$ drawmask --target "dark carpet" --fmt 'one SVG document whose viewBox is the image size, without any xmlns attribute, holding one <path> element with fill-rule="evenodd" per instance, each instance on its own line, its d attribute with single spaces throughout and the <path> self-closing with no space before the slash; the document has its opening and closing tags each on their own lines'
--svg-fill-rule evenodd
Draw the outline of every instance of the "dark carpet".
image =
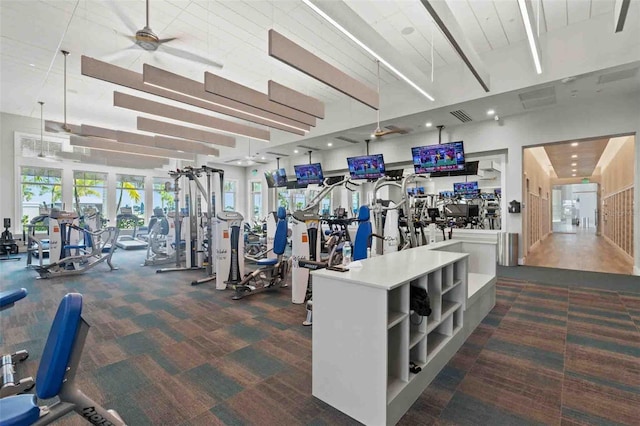
<svg viewBox="0 0 640 426">
<path fill-rule="evenodd" d="M 3 353 L 22 348 L 30 350 L 31 356 L 19 369 L 19 375 L 35 374 L 42 347 L 61 296 L 73 290 L 84 294 L 84 317 L 92 325 L 77 376 L 82 390 L 106 407 L 116 409 L 129 425 L 349 425 L 358 423 L 311 396 L 311 329 L 302 326 L 305 307 L 291 304 L 289 288 L 260 294 L 238 301 L 231 300 L 231 291 L 216 291 L 214 283 L 193 287 L 188 282 L 203 275 L 200 271 L 155 274 L 155 267 L 140 267 L 145 253 L 118 251 L 113 260 L 122 269 L 111 272 L 102 264 L 86 275 L 49 280 L 36 280 L 36 272 L 24 268 L 25 262 L 0 262 L 1 289 L 26 287 L 31 294 L 13 308 L 1 313 L 0 349 Z M 636 292 L 619 292 L 543 284 L 504 278 L 498 281 L 497 305 L 399 423 L 403 425 L 453 424 L 469 425 L 584 424 L 638 424 L 640 401 L 640 295 Z M 86 424 L 74 413 L 57 423 L 63 425 Z"/>
</svg>

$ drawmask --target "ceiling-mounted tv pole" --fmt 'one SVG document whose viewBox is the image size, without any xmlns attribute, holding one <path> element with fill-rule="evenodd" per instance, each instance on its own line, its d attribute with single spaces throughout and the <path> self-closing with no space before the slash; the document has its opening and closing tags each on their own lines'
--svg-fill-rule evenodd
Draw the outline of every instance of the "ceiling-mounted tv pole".
<svg viewBox="0 0 640 426">
<path fill-rule="evenodd" d="M 365 141 L 366 145 L 366 154 L 368 157 L 369 153 L 369 145 L 370 139 L 366 139 Z"/>
<path fill-rule="evenodd" d="M 309 150 L 308 152 L 309 160 L 309 164 L 312 164 L 312 158 L 311 160 L 312 156 L 311 158 L 312 152 L 312 150 Z"/>
<path fill-rule="evenodd" d="M 442 142 L 442 130 L 446 127 L 443 125 L 438 125 L 437 127 L 439 131 L 439 144 L 443 143 Z"/>
<path fill-rule="evenodd" d="M 280 157 L 276 157 L 277 165 L 277 169 L 280 169 L 280 163 L 279 165 Z"/>
</svg>

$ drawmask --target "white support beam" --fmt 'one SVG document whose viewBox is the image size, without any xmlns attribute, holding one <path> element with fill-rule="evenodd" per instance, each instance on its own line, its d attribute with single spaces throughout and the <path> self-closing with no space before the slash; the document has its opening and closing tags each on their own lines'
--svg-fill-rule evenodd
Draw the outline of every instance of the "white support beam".
<svg viewBox="0 0 640 426">
<path fill-rule="evenodd" d="M 486 67 L 473 47 L 465 35 L 461 27 L 458 23 L 451 10 L 444 0 L 421 0 L 421 2 L 431 16 L 445 37 L 464 62 L 486 93 L 490 91 L 490 77 Z"/>
</svg>

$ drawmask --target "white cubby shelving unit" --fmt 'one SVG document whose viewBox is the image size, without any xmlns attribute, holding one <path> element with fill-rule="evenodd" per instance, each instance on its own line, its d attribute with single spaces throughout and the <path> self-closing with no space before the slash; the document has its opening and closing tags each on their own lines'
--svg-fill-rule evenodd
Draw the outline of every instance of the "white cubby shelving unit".
<svg viewBox="0 0 640 426">
<path fill-rule="evenodd" d="M 426 246 L 364 260 L 361 268 L 353 268 L 343 273 L 328 270 L 314 271 L 313 395 L 366 425 L 395 424 L 410 407 L 467 338 L 463 330 L 467 294 L 468 254 L 429 250 Z M 429 317 L 421 317 L 410 311 L 410 295 L 411 285 L 428 290 L 432 312 Z M 423 368 L 417 375 L 410 373 L 410 361 Z"/>
</svg>

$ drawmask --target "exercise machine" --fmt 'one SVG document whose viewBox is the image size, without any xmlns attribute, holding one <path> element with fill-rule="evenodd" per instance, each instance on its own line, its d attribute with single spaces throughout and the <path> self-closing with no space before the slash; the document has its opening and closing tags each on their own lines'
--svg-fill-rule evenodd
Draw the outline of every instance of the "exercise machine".
<svg viewBox="0 0 640 426">
<path fill-rule="evenodd" d="M 380 198 L 379 191 L 385 187 L 394 187 L 402 190 L 402 184 L 396 179 L 385 176 L 378 179 L 374 185 L 373 196 L 373 201 L 371 207 L 371 211 L 373 215 L 372 228 L 373 232 L 383 236 L 384 238 L 373 240 L 371 250 L 373 255 L 381 255 L 393 252 L 398 251 L 400 247 L 400 234 L 399 221 L 400 217 L 399 210 L 404 204 L 404 197 L 408 196 L 404 193 L 399 200 L 384 199 Z"/>
<path fill-rule="evenodd" d="M 133 214 L 132 208 L 128 207 L 120 207 L 120 213 L 116 217 L 116 225 L 118 229 L 123 229 L 124 224 L 131 223 L 133 224 L 132 235 L 120 235 L 117 240 L 116 245 L 120 248 L 126 250 L 139 250 L 147 248 L 147 242 L 140 239 L 137 237 L 139 223 L 141 218 Z"/>
<path fill-rule="evenodd" d="M 107 410 L 82 392 L 78 387 L 75 379 L 83 349 L 90 326 L 82 317 L 83 296 L 78 293 L 69 293 L 62 298 L 51 327 L 36 376 L 36 394 L 15 395 L 0 399 L 0 426 L 47 425 L 74 411 L 80 415 L 91 424 L 105 426 L 124 426 L 125 423 L 115 410 Z M 49 406 L 37 406 L 37 399 L 45 400 L 54 398 L 58 399 Z"/>
<path fill-rule="evenodd" d="M 45 206 L 40 206 L 38 215 L 31 219 L 30 223 L 26 227 L 26 233 L 23 227 L 23 240 L 27 242 L 27 267 L 32 267 L 33 258 L 37 258 L 40 267 L 44 266 L 44 258 L 49 256 L 49 247 L 50 241 L 48 237 L 50 228 L 49 227 L 49 219 L 50 209 L 44 205 Z M 46 230 L 47 234 L 47 238 L 44 238 L 38 231 Z"/>
<path fill-rule="evenodd" d="M 269 289 L 287 286 L 286 280 L 290 267 L 290 260 L 285 258 L 284 254 L 287 244 L 287 238 L 288 226 L 287 222 L 286 211 L 284 207 L 279 207 L 277 214 L 278 220 L 274 237 L 273 251 L 277 256 L 275 259 L 269 258 L 262 259 L 257 261 L 259 268 L 244 277 L 241 282 L 235 285 L 235 293 L 233 299 L 238 300 L 248 295 Z"/>
<path fill-rule="evenodd" d="M 39 278 L 44 279 L 59 276 L 74 275 L 81 274 L 101 263 L 106 262 L 112 271 L 118 269 L 110 262 L 116 247 L 116 243 L 119 231 L 118 227 L 108 227 L 96 232 L 80 227 L 77 213 L 54 210 L 49 214 L 49 264 L 43 264 L 40 257 L 40 265 L 32 265 L 39 274 Z M 109 250 L 104 251 L 107 246 Z"/>
<path fill-rule="evenodd" d="M 176 259 L 175 241 L 176 231 L 174 218 L 176 213 L 175 211 L 169 213 L 167 218 L 161 208 L 154 209 L 154 215 L 149 222 L 150 231 L 147 237 L 148 246 L 147 249 L 147 255 L 145 260 L 143 266 L 154 266 L 175 263 Z M 183 233 L 180 238 L 181 244 L 185 239 L 184 231 L 188 228 L 188 224 L 182 222 L 188 220 L 188 216 L 183 215 L 180 219 L 181 223 L 181 229 Z M 184 245 L 181 251 L 184 254 Z"/>
<path fill-rule="evenodd" d="M 12 354 L 7 354 L 2 356 L 2 363 L 1 367 L 2 373 L 0 392 L 0 399 L 12 395 L 23 393 L 28 391 L 34 387 L 35 383 L 32 377 L 23 378 L 18 380 L 15 376 L 15 367 L 17 363 L 25 361 L 30 356 L 26 350 L 19 350 Z M 16 302 L 26 297 L 28 293 L 24 287 L 20 289 L 0 292 L 0 311 L 12 308 Z"/>
<path fill-rule="evenodd" d="M 7 257 L 0 257 L 0 260 L 18 260 L 21 258 L 16 256 L 10 256 L 13 254 L 18 254 L 18 246 L 15 241 L 12 234 L 9 230 L 11 226 L 11 218 L 4 218 L 4 230 L 0 236 L 0 255 L 5 254 Z"/>
<path fill-rule="evenodd" d="M 244 275 L 244 242 L 241 236 L 243 217 L 240 213 L 231 211 L 224 211 L 217 214 L 217 229 L 213 239 L 216 241 L 216 290 L 225 290 L 228 285 L 235 285 L 241 282 Z"/>
</svg>

